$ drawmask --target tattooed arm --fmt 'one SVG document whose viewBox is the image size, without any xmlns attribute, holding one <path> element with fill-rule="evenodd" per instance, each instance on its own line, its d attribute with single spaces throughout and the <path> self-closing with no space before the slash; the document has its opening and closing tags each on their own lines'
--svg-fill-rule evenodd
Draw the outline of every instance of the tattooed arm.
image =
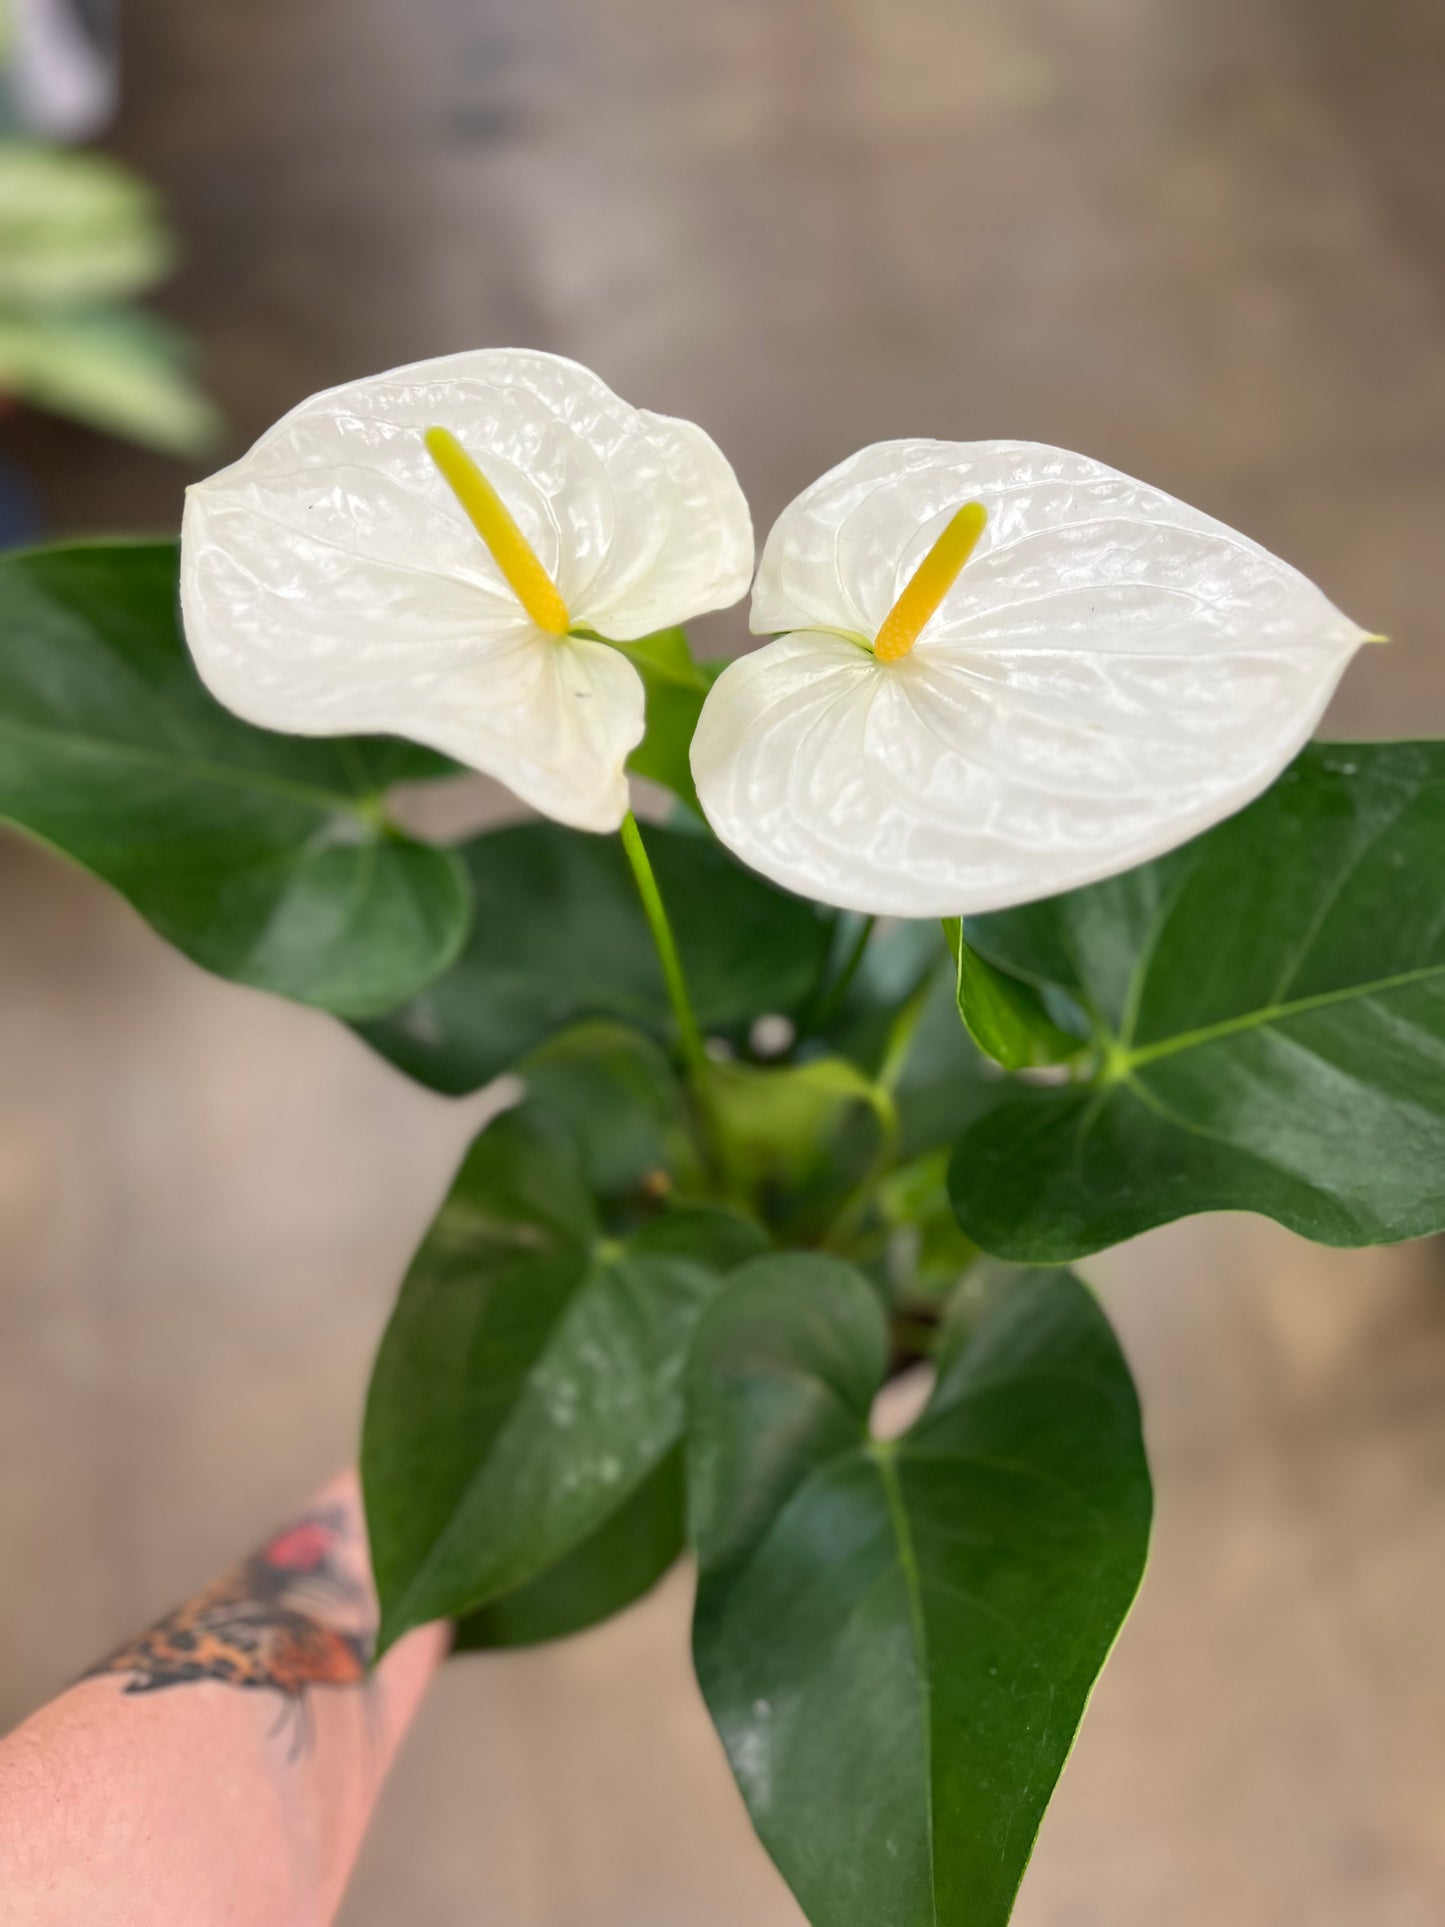
<svg viewBox="0 0 1445 1927">
<path fill-rule="evenodd" d="M 348 1473 L 249 1559 L 109 1657 L 0 1744 L 0 1927 L 279 1927 L 323 1927 L 334 1915 L 384 1772 L 446 1646 L 445 1628 L 425 1627 L 393 1647 L 372 1676 L 365 1671 L 376 1616 L 356 1481 Z"/>
</svg>

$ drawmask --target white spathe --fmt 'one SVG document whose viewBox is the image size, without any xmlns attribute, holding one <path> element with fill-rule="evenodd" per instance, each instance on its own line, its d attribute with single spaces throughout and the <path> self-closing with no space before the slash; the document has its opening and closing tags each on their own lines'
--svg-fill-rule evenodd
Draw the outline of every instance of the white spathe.
<svg viewBox="0 0 1445 1927">
<path fill-rule="evenodd" d="M 1308 738 L 1354 651 L 1369 637 L 1296 570 L 1206 514 L 1089 458 L 1042 444 L 908 440 L 869 446 L 822 477 L 785 509 L 766 542 L 753 592 L 751 628 L 778 639 L 729 665 L 708 696 L 691 750 L 698 795 L 715 833 L 744 862 L 789 889 L 846 909 L 916 918 L 979 913 L 1033 900 L 1116 873 L 1172 847 L 1232 813 L 1268 786 Z M 881 663 L 870 647 L 891 607 L 955 510 L 977 499 L 990 518 L 974 552 L 906 657 Z"/>
<path fill-rule="evenodd" d="M 182 537 L 182 604 L 186 637 L 207 687 L 234 712 L 264 727 L 312 736 L 371 731 L 414 739 L 495 777 L 540 812 L 585 830 L 615 830 L 628 806 L 624 760 L 644 734 L 644 689 L 630 661 L 600 641 L 547 633 L 529 618 L 428 453 L 422 435 L 435 425 L 452 431 L 495 488 L 565 600 L 573 625 L 625 642 L 735 602 L 747 591 L 754 544 L 747 503 L 726 457 L 696 424 L 630 407 L 585 367 L 551 354 L 496 349 L 443 356 L 329 390 L 300 403 L 234 464 L 188 490 Z"/>
</svg>

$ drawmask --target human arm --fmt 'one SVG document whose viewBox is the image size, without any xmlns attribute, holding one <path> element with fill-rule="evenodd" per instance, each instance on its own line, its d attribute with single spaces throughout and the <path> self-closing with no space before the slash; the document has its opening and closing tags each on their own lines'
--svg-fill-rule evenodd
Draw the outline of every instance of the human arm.
<svg viewBox="0 0 1445 1927">
<path fill-rule="evenodd" d="M 423 1627 L 391 1649 L 373 1673 L 366 1670 L 377 1619 L 358 1484 L 349 1472 L 332 1483 L 257 1552 L 99 1664 L 0 1743 L 0 1927 L 214 1927 L 324 1927 L 336 1911 L 385 1771 L 447 1646 L 445 1626 Z"/>
</svg>

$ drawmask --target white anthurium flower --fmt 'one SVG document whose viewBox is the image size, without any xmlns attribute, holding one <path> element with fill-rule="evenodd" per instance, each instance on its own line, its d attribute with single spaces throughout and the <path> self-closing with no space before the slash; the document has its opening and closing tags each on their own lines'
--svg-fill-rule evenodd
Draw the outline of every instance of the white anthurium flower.
<svg viewBox="0 0 1445 1927">
<path fill-rule="evenodd" d="M 751 629 L 778 639 L 729 665 L 708 695 L 691 748 L 698 797 L 716 834 L 743 861 L 783 886 L 841 908 L 915 918 L 984 913 L 1100 879 L 1161 853 L 1237 810 L 1269 784 L 1309 737 L 1353 652 L 1369 637 L 1296 570 L 1209 516 L 1087 457 L 1035 443 L 904 440 L 867 447 L 822 477 L 785 509 L 765 545 L 753 593 Z"/>
<path fill-rule="evenodd" d="M 478 350 L 422 362 L 314 395 L 282 419 L 237 463 L 188 490 L 182 538 L 182 606 L 187 639 L 206 684 L 229 709 L 262 726 L 310 736 L 372 731 L 408 737 L 496 777 L 541 813 L 589 831 L 615 830 L 629 805 L 624 761 L 644 735 L 644 685 L 630 661 L 604 641 L 627 642 L 738 600 L 746 591 L 754 555 L 749 511 L 734 472 L 716 444 L 695 424 L 630 407 L 578 363 L 536 351 Z"/>
</svg>

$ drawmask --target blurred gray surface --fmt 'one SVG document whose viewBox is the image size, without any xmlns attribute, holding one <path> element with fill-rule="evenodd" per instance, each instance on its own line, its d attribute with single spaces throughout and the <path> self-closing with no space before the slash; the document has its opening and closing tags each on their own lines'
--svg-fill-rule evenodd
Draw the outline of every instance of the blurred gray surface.
<svg viewBox="0 0 1445 1927">
<path fill-rule="evenodd" d="M 1232 519 L 1312 573 L 1353 616 L 1397 638 L 1351 671 L 1332 729 L 1445 734 L 1445 9 L 1413 0 L 730 0 L 697 10 L 635 0 L 255 0 L 243 8 L 129 0 L 127 106 L 116 144 L 167 190 L 190 250 L 170 306 L 200 332 L 241 443 L 314 387 L 450 347 L 528 342 L 577 354 L 637 402 L 698 417 L 725 443 L 765 527 L 788 496 L 860 442 L 900 434 L 1032 436 L 1086 449 Z M 328 1021 L 205 978 L 164 948 L 104 889 L 14 838 L 0 856 L 0 1724 L 16 1718 L 114 1640 L 203 1580 L 352 1450 L 367 1362 L 399 1274 L 478 1112 L 413 1091 Z M 1433 1927 L 1445 1914 L 1445 1526 L 1445 1265 L 1435 1247 L 1325 1254 L 1253 1220 L 1176 1226 L 1095 1264 L 1142 1383 L 1160 1492 L 1156 1558 L 1043 1834 L 1017 1917 L 1024 1926 Z M 755 1846 L 687 1678 L 685 1576 L 618 1624 L 556 1651 L 455 1666 L 433 1695 L 390 1789 L 345 1916 L 346 1927 L 714 1927 L 799 1920 Z M 23 417 L 3 424 L 4 448 L 36 473 L 56 528 L 172 527 L 184 472 L 77 432 Z M 709 624 L 716 645 L 740 645 L 737 615 Z"/>
</svg>

